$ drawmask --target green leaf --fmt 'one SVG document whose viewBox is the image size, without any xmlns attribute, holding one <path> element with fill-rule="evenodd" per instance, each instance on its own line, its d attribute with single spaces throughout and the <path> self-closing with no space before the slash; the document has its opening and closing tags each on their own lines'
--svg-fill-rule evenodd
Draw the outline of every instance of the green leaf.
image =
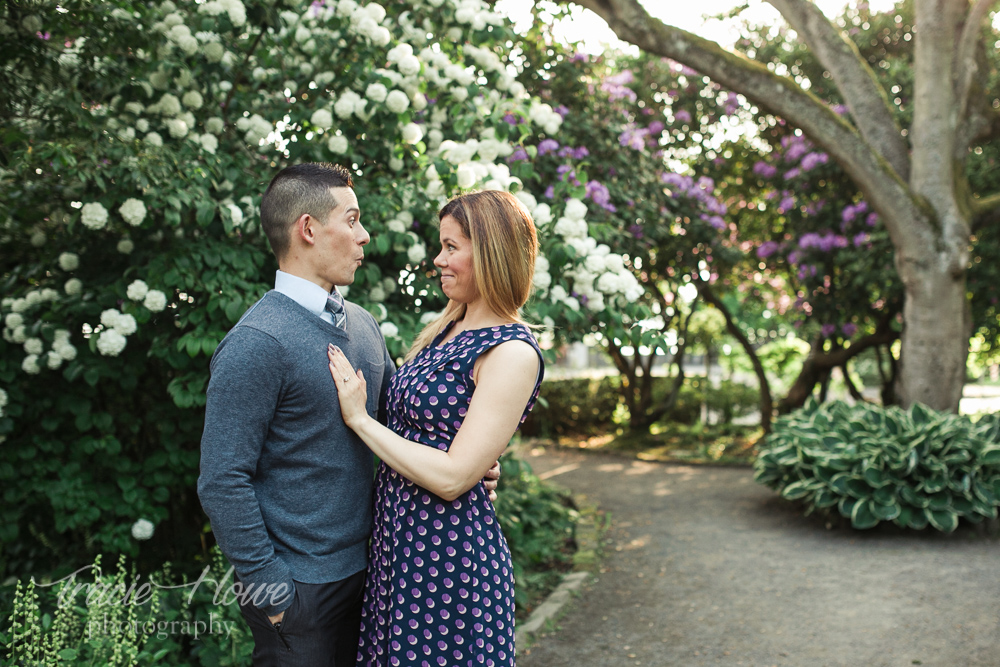
<svg viewBox="0 0 1000 667">
<path fill-rule="evenodd" d="M 925 509 L 924 513 L 929 523 L 938 530 L 946 533 L 954 531 L 958 524 L 958 515 L 952 511 L 944 510 L 940 511 L 936 511 L 929 509 Z"/>
<path fill-rule="evenodd" d="M 872 508 L 873 503 L 869 500 L 862 500 L 854 504 L 851 514 L 851 523 L 854 528 L 863 530 L 872 528 L 879 523 L 879 519 L 874 512 Z"/>
<path fill-rule="evenodd" d="M 873 515 L 881 521 L 887 521 L 895 519 L 900 515 L 902 508 L 898 503 L 885 504 L 879 503 L 872 503 L 870 508 Z"/>
<path fill-rule="evenodd" d="M 789 500 L 794 500 L 802 498 L 809 494 L 810 490 L 807 480 L 800 480 L 787 485 L 781 492 L 781 496 Z"/>
<path fill-rule="evenodd" d="M 76 649 L 67 648 L 58 652 L 58 656 L 61 661 L 71 662 L 76 661 L 78 653 Z"/>
<path fill-rule="evenodd" d="M 979 463 L 982 465 L 1000 465 L 1000 447 L 996 446 L 987 446 L 982 449 L 979 458 Z"/>
</svg>

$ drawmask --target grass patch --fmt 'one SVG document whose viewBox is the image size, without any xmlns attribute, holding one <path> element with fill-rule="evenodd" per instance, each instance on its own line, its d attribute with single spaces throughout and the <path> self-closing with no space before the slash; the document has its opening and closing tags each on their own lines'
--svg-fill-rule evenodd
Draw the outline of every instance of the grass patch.
<svg viewBox="0 0 1000 667">
<path fill-rule="evenodd" d="M 705 425 L 699 422 L 691 425 L 679 424 L 655 425 L 649 434 L 610 434 L 588 438 L 559 437 L 556 442 L 559 446 L 590 450 L 611 452 L 631 456 L 642 460 L 713 465 L 751 465 L 758 452 L 757 445 L 764 435 L 762 427 L 729 424 Z"/>
</svg>

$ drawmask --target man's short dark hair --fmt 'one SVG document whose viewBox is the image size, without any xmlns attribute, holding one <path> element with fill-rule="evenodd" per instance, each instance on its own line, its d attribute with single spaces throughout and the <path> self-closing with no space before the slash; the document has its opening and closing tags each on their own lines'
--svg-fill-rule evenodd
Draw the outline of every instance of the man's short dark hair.
<svg viewBox="0 0 1000 667">
<path fill-rule="evenodd" d="M 329 163 L 304 163 L 286 167 L 273 178 L 263 196 L 260 207 L 261 224 L 276 258 L 281 260 L 290 248 L 290 229 L 295 221 L 305 213 L 325 222 L 326 216 L 339 205 L 331 193 L 332 188 L 344 187 L 353 188 L 353 183 L 349 169 L 342 166 Z"/>
</svg>

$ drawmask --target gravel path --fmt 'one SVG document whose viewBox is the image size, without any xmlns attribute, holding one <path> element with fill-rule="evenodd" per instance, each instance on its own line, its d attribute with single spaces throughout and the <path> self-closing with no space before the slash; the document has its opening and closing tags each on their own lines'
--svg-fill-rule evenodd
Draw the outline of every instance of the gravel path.
<svg viewBox="0 0 1000 667">
<path fill-rule="evenodd" d="M 701 467 L 652 463 L 570 450 L 536 448 L 522 453 L 538 474 L 593 501 L 612 515 L 601 570 L 552 633 L 541 636 L 533 647 L 519 651 L 519 667 L 650 665 L 679 667 L 707 665 L 862 667 L 921 665 L 948 667 L 1000 666 L 1000 541 L 963 527 L 950 536 L 934 532 L 904 533 L 890 526 L 860 533 L 844 526 L 827 531 L 821 518 L 801 516 L 798 509 L 753 481 L 750 469 Z"/>
</svg>

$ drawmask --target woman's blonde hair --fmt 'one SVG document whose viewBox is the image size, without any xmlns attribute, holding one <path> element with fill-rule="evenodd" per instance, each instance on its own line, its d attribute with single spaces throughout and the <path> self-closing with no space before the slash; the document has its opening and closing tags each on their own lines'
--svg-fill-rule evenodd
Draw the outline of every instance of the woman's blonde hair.
<svg viewBox="0 0 1000 667">
<path fill-rule="evenodd" d="M 499 317 L 522 323 L 519 311 L 530 296 L 538 247 L 535 225 L 525 206 L 510 193 L 499 191 L 483 191 L 461 195 L 448 202 L 439 213 L 439 221 L 450 215 L 457 221 L 466 237 L 470 239 L 472 247 L 474 282 L 478 292 L 490 309 Z M 407 362 L 437 337 L 449 322 L 463 318 L 466 305 L 450 300 L 444 311 L 420 332 L 406 356 Z"/>
</svg>

